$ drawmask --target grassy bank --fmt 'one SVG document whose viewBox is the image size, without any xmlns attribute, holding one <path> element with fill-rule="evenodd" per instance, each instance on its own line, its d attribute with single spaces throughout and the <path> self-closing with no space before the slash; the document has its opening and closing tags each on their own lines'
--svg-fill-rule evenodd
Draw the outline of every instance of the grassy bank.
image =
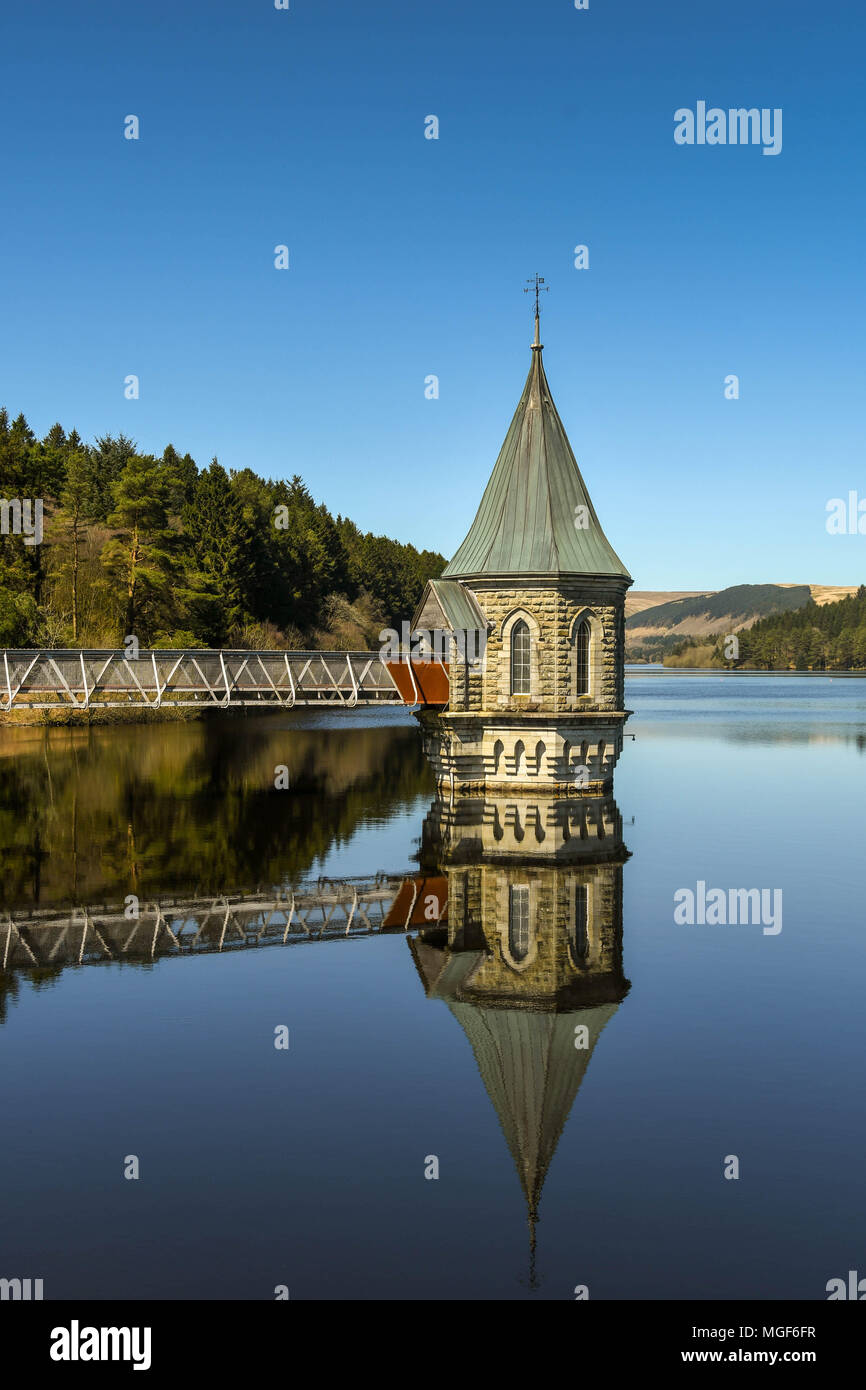
<svg viewBox="0 0 866 1390">
<path fill-rule="evenodd" d="M 30 726 L 75 726 L 180 722 L 200 719 L 211 707 L 181 709 L 169 706 L 158 709 L 124 708 L 76 710 L 68 706 L 49 710 L 39 709 L 17 708 L 7 713 L 0 713 L 0 728 Z"/>
</svg>

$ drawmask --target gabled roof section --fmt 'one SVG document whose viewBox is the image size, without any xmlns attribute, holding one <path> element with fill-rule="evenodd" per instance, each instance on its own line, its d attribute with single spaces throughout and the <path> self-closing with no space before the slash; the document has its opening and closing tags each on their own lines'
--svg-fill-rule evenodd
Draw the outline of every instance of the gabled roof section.
<svg viewBox="0 0 866 1390">
<path fill-rule="evenodd" d="M 432 627 L 440 625 L 429 622 L 429 618 L 438 610 L 442 618 L 442 628 L 456 632 L 478 630 L 486 632 L 489 626 L 488 621 L 474 596 L 457 580 L 429 580 L 413 620 L 413 628 Z"/>
<path fill-rule="evenodd" d="M 607 539 L 596 514 L 550 392 L 542 361 L 542 348 L 536 331 L 531 367 L 519 403 L 472 526 L 458 551 L 443 572 L 443 579 L 548 575 L 612 576 L 634 582 Z M 585 528 L 574 523 L 584 518 Z"/>
</svg>

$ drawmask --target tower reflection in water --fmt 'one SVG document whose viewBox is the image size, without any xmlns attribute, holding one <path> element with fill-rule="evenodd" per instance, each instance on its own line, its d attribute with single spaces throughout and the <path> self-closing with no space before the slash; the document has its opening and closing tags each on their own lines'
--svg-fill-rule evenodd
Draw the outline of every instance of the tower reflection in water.
<svg viewBox="0 0 866 1390">
<path fill-rule="evenodd" d="M 622 963 L 622 867 L 630 854 L 623 844 L 621 815 L 611 796 L 567 800 L 510 796 L 502 799 L 461 797 L 454 802 L 436 801 L 426 817 L 422 839 L 420 895 L 413 921 L 429 920 L 408 943 L 427 997 L 444 1001 L 466 1034 L 510 1150 L 527 1205 L 530 1234 L 530 1285 L 536 1288 L 535 1263 L 536 1229 L 543 1185 L 561 1135 L 599 1039 L 630 987 Z"/>
</svg>

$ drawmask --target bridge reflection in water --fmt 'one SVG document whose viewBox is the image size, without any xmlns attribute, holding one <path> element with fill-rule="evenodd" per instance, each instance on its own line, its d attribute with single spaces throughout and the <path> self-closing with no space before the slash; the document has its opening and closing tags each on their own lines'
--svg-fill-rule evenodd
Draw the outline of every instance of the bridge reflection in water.
<svg viewBox="0 0 866 1390">
<path fill-rule="evenodd" d="M 353 938 L 389 932 L 406 933 L 412 958 L 427 999 L 443 1002 L 464 1031 L 508 1145 L 526 1201 L 530 1233 L 530 1285 L 535 1287 L 536 1228 L 543 1185 L 558 1143 L 599 1038 L 629 990 L 622 958 L 622 871 L 629 854 L 623 843 L 621 816 L 612 797 L 562 799 L 513 796 L 435 800 L 424 822 L 418 874 L 380 875 L 350 881 L 323 879 L 278 891 L 142 903 L 137 917 L 129 917 L 130 904 L 9 912 L 0 917 L 2 970 L 38 973 L 94 963 L 143 963 L 166 957 Z"/>
<path fill-rule="evenodd" d="M 3 969 L 45 967 L 113 961 L 142 963 L 164 957 L 369 935 L 395 925 L 392 909 L 406 881 L 402 876 L 378 875 L 366 880 L 323 880 L 276 893 L 219 895 L 200 899 L 171 899 L 138 905 L 86 906 L 70 909 L 0 915 Z"/>
</svg>

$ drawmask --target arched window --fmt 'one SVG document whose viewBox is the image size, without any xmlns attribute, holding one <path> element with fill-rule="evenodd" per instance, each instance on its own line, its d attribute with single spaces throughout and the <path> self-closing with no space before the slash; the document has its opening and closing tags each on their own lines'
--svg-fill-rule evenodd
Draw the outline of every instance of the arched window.
<svg viewBox="0 0 866 1390">
<path fill-rule="evenodd" d="M 513 961 L 520 963 L 526 959 L 529 949 L 529 885 L 518 885 L 509 887 L 508 930 L 509 953 Z"/>
<path fill-rule="evenodd" d="M 575 907 L 570 942 L 572 958 L 576 964 L 585 961 L 589 951 L 588 922 L 588 885 L 577 884 L 575 888 Z"/>
<path fill-rule="evenodd" d="M 529 628 L 523 620 L 519 620 L 514 626 L 511 633 L 511 694 L 516 695 L 530 695 L 530 662 L 531 640 Z"/>
<path fill-rule="evenodd" d="M 590 694 L 590 637 L 591 633 L 589 621 L 585 618 L 578 626 L 575 639 L 576 651 L 576 694 L 580 696 Z"/>
</svg>

